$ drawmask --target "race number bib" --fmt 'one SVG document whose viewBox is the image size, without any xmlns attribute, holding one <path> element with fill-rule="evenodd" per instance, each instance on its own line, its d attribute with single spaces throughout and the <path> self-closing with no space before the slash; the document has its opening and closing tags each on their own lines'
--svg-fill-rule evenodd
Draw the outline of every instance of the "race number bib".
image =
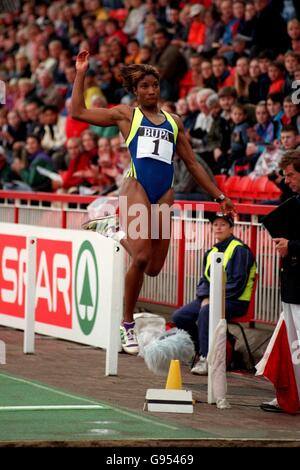
<svg viewBox="0 0 300 470">
<path fill-rule="evenodd" d="M 137 158 L 150 158 L 161 161 L 165 163 L 171 164 L 174 150 L 174 136 L 172 132 L 166 129 L 163 129 L 143 126 L 139 128 L 138 138 L 137 143 Z"/>
</svg>

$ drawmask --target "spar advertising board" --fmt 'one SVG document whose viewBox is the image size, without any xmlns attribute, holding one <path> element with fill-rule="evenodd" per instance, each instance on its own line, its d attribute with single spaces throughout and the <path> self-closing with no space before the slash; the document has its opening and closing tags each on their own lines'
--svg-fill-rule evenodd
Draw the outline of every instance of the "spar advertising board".
<svg viewBox="0 0 300 470">
<path fill-rule="evenodd" d="M 122 317 L 122 302 L 123 254 L 118 243 L 92 232 L 46 228 L 27 225 L 0 223 L 0 324 L 17 328 L 24 329 L 24 321 L 27 287 L 27 237 L 36 237 L 36 285 L 35 308 L 35 332 L 94 346 L 106 348 L 109 340 L 109 332 L 112 325 L 112 317 L 117 325 Z"/>
</svg>

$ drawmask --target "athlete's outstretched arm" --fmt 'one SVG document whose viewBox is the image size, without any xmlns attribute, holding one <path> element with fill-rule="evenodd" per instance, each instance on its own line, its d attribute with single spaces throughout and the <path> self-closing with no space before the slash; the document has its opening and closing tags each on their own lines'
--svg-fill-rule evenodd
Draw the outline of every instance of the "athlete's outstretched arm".
<svg viewBox="0 0 300 470">
<path fill-rule="evenodd" d="M 71 107 L 72 111 L 72 117 L 78 120 L 101 126 L 111 126 L 113 125 L 118 126 L 126 117 L 129 112 L 127 105 L 119 105 L 111 109 L 99 108 L 87 109 L 85 105 L 84 96 L 84 83 L 86 72 L 88 68 L 88 59 L 89 55 L 88 51 L 83 51 L 78 54 L 76 61 L 76 75 L 73 87 Z"/>
<path fill-rule="evenodd" d="M 197 162 L 191 146 L 185 135 L 183 125 L 181 120 L 175 115 L 173 115 L 174 119 L 175 119 L 178 126 L 178 134 L 176 146 L 176 152 L 180 158 L 184 161 L 189 171 L 200 186 L 202 186 L 214 199 L 218 198 L 223 194 L 220 190 L 211 180 L 208 174 L 201 164 Z M 226 213 L 231 212 L 235 213 L 234 205 L 230 199 L 226 197 L 226 198 L 221 204 L 222 211 Z"/>
</svg>

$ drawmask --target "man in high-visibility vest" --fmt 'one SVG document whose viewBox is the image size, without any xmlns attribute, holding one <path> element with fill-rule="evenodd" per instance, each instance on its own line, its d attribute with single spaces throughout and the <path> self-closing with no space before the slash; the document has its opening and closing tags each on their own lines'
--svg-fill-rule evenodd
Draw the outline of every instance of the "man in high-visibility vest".
<svg viewBox="0 0 300 470">
<path fill-rule="evenodd" d="M 191 373 L 199 375 L 207 375 L 208 368 L 207 361 L 208 348 L 209 314 L 210 267 L 212 253 L 218 251 L 224 253 L 224 267 L 226 275 L 225 296 L 225 313 L 227 319 L 241 316 L 247 313 L 256 274 L 256 263 L 253 255 L 248 246 L 233 235 L 234 220 L 231 216 L 220 213 L 216 213 L 212 218 L 212 228 L 214 237 L 216 241 L 212 248 L 205 253 L 204 262 L 204 274 L 199 283 L 196 290 L 197 298 L 193 301 L 174 312 L 173 316 L 173 320 L 177 327 L 185 330 L 189 333 L 195 344 L 199 359 L 192 368 Z"/>
</svg>

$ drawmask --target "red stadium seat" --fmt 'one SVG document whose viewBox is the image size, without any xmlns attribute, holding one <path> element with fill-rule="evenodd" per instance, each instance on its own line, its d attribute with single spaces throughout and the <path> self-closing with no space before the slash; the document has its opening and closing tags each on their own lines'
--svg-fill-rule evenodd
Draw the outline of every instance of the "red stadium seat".
<svg viewBox="0 0 300 470">
<path fill-rule="evenodd" d="M 255 183 L 255 181 L 248 176 L 244 176 L 243 178 L 244 180 L 242 189 L 241 194 L 241 198 L 243 202 L 247 202 L 252 201 L 254 202 L 255 198 L 255 193 L 253 188 Z"/>
<path fill-rule="evenodd" d="M 265 191 L 266 191 L 266 200 L 276 200 L 280 199 L 281 191 L 276 184 L 269 180 L 268 180 Z"/>
<path fill-rule="evenodd" d="M 225 190 L 225 183 L 227 179 L 227 175 L 215 175 L 216 184 L 223 193 Z"/>
<path fill-rule="evenodd" d="M 232 198 L 235 202 L 237 201 L 236 197 L 234 195 L 237 187 L 241 178 L 240 176 L 231 176 L 227 178 L 224 185 L 224 191 L 228 197 Z"/>
<path fill-rule="evenodd" d="M 241 202 L 245 199 L 247 199 L 247 194 L 248 196 L 250 186 L 253 184 L 253 180 L 248 176 L 242 176 L 235 190 L 236 192 L 236 196 Z M 251 199 L 252 199 L 251 195 L 250 198 Z"/>
<path fill-rule="evenodd" d="M 266 190 L 267 184 L 269 180 L 268 180 L 267 176 L 261 176 L 254 180 L 253 189 L 252 187 L 254 194 L 254 199 L 257 200 L 263 200 L 267 199 Z"/>
</svg>

